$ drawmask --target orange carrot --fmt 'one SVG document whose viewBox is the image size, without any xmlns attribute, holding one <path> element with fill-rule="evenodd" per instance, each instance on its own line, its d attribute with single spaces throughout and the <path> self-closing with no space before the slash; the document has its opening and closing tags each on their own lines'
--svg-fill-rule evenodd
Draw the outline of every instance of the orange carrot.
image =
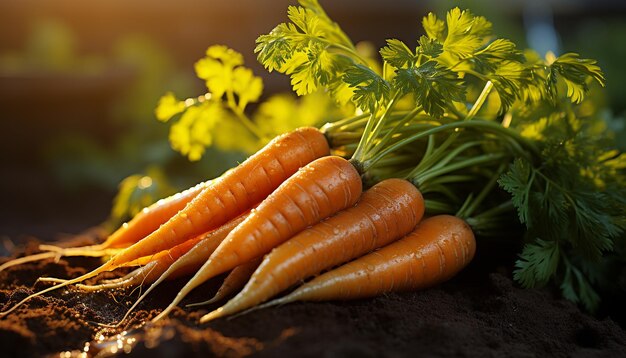
<svg viewBox="0 0 626 358">
<path fill-rule="evenodd" d="M 296 283 L 322 271 L 360 256 L 396 240 L 411 232 L 422 218 L 425 209 L 422 195 L 411 182 L 401 179 L 388 179 L 377 184 L 364 193 L 356 206 L 343 211 L 325 221 L 303 231 L 275 249 L 266 256 L 243 290 L 234 298 L 212 314 L 212 318 L 232 314 L 254 306 L 272 297 Z"/>
<path fill-rule="evenodd" d="M 236 267 L 229 273 L 215 295 L 210 300 L 186 305 L 186 307 L 192 307 L 212 304 L 213 303 L 218 302 L 233 294 L 244 287 L 252 275 L 259 266 L 262 260 L 260 257 Z"/>
<path fill-rule="evenodd" d="M 305 284 L 286 296 L 256 307 L 261 308 L 298 301 L 344 300 L 371 297 L 388 292 L 422 289 L 450 279 L 470 262 L 474 255 L 476 246 L 473 232 L 467 223 L 458 217 L 446 215 L 440 215 L 423 220 L 412 233 L 401 239 L 380 249 L 319 276 Z M 206 322 L 218 316 L 214 311 L 202 317 L 200 323 Z"/>
<path fill-rule="evenodd" d="M 266 253 L 302 230 L 337 212 L 355 204 L 362 192 L 362 183 L 358 172 L 350 162 L 340 157 L 328 156 L 310 163 L 287 180 L 274 192 L 269 196 L 224 240 L 194 277 L 181 289 L 172 303 L 154 319 L 155 321 L 167 315 L 191 290 L 207 280 Z"/>
<path fill-rule="evenodd" d="M 194 246 L 183 255 L 171 262 L 156 274 L 150 273 L 150 282 L 154 283 L 142 294 L 126 313 L 124 317 L 114 326 L 121 324 L 146 296 L 163 281 L 166 279 L 171 279 L 192 273 L 202 266 L 211 254 L 231 231 L 245 219 L 249 214 L 245 213 L 217 229 L 203 235 L 202 240 Z"/>
<path fill-rule="evenodd" d="M 202 190 L 210 183 L 210 181 L 199 184 L 182 192 L 160 200 L 154 204 L 144 209 L 139 213 L 129 222 L 124 224 L 107 238 L 104 242 L 100 244 L 78 247 L 71 247 L 67 248 L 44 244 L 39 245 L 39 250 L 48 251 L 11 260 L 1 265 L 0 266 L 0 271 L 10 267 L 30 262 L 51 258 L 57 259 L 68 256 L 77 256 L 98 257 L 107 256 L 117 252 L 109 249 L 125 248 L 133 244 L 152 232 L 178 212 Z"/>
<path fill-rule="evenodd" d="M 238 166 L 229 171 L 205 188 L 178 213 L 148 236 L 114 256 L 107 262 L 98 268 L 84 275 L 30 295 L 7 311 L 0 313 L 2 317 L 32 298 L 59 288 L 93 277 L 102 272 L 109 271 L 135 259 L 168 249 L 196 235 L 218 227 L 249 209 L 269 195 L 283 182 L 308 163 L 329 153 L 329 146 L 324 134 L 315 128 L 304 127 L 277 137 L 262 149 Z"/>
</svg>

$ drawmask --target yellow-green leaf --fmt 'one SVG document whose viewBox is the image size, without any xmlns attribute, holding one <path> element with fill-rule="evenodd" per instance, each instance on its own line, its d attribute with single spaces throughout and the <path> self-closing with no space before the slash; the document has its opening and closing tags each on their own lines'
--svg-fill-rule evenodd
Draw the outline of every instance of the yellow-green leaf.
<svg viewBox="0 0 626 358">
<path fill-rule="evenodd" d="M 180 113 L 185 110 L 185 105 L 183 101 L 178 100 L 172 92 L 169 92 L 162 96 L 159 100 L 158 104 L 155 110 L 155 115 L 159 121 L 166 122 L 174 116 Z"/>
<path fill-rule="evenodd" d="M 216 102 L 205 102 L 199 106 L 189 108 L 181 117 L 179 121 L 170 128 L 169 140 L 173 149 L 188 157 L 192 161 L 200 160 L 206 149 L 212 142 L 212 136 L 211 131 L 218 119 L 221 118 L 223 110 L 220 104 Z"/>
<path fill-rule="evenodd" d="M 243 108 L 250 102 L 257 102 L 261 95 L 263 90 L 263 83 L 261 77 L 254 76 L 252 70 L 244 67 L 237 67 L 233 72 L 233 91 L 239 98 L 239 107 Z"/>
<path fill-rule="evenodd" d="M 215 59 L 221 61 L 225 66 L 230 67 L 240 66 L 244 63 L 242 54 L 226 46 L 222 45 L 213 45 L 208 48 L 206 52 L 207 57 Z"/>
</svg>

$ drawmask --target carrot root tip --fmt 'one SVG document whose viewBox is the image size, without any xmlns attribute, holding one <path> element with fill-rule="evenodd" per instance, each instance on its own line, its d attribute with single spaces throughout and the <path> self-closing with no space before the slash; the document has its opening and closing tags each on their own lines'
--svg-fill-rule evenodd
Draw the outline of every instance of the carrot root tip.
<svg viewBox="0 0 626 358">
<path fill-rule="evenodd" d="M 211 321 L 217 318 L 219 318 L 223 316 L 223 308 L 219 308 L 201 317 L 200 322 L 201 324 L 204 323 Z"/>
<path fill-rule="evenodd" d="M 34 282 L 37 283 L 41 282 L 50 283 L 63 283 L 69 280 L 65 279 L 63 279 L 51 277 L 40 277 Z"/>
<path fill-rule="evenodd" d="M 191 303 L 184 306 L 188 308 L 191 307 L 195 307 L 207 305 L 214 303 L 220 300 L 222 298 L 216 295 L 212 298 L 208 300 L 200 302 L 192 303 Z"/>
</svg>

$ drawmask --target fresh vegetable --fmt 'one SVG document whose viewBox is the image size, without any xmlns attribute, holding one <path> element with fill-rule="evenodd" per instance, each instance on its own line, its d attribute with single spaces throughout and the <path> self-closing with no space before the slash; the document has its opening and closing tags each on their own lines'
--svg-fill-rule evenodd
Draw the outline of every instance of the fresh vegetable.
<svg viewBox="0 0 626 358">
<path fill-rule="evenodd" d="M 365 192 L 356 206 L 343 211 L 334 216 L 307 229 L 276 248 L 264 258 L 262 263 L 243 290 L 238 295 L 212 314 L 214 318 L 232 314 L 256 305 L 272 297 L 296 283 L 320 272 L 353 259 L 396 240 L 411 232 L 422 218 L 424 211 L 424 204 L 422 196 L 416 188 L 408 181 L 399 179 L 388 179 L 377 184 Z"/>
<path fill-rule="evenodd" d="M 238 226 L 229 234 L 193 278 L 181 289 L 172 303 L 153 320 L 155 321 L 164 317 L 193 289 L 207 280 L 266 253 L 302 230 L 339 211 L 354 205 L 361 195 L 362 185 L 359 174 L 350 162 L 338 156 L 328 156 L 316 160 L 308 164 L 287 180 L 270 195 Z"/>
<path fill-rule="evenodd" d="M 321 275 L 299 287 L 287 296 L 277 299 L 259 307 L 266 307 L 298 301 L 344 300 L 371 297 L 389 292 L 421 289 L 448 280 L 469 264 L 475 253 L 475 240 L 473 232 L 467 223 L 457 217 L 448 215 L 440 215 L 424 219 L 414 231 L 405 237 L 380 249 Z M 221 315 L 220 309 L 201 317 L 200 322 L 207 322 Z"/>
</svg>

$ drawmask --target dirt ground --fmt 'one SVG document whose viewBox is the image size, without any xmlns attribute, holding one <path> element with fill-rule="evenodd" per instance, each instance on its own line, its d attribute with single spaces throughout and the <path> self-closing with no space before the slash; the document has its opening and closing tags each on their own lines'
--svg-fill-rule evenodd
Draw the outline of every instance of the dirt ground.
<svg viewBox="0 0 626 358">
<path fill-rule="evenodd" d="M 597 357 L 626 356 L 626 331 L 615 321 L 611 311 L 596 319 L 584 313 L 572 303 L 562 300 L 549 289 L 523 290 L 513 283 L 509 266 L 489 259 L 484 253 L 491 249 L 479 246 L 479 255 L 471 266 L 451 281 L 424 291 L 389 294 L 378 298 L 348 302 L 298 303 L 257 311 L 232 319 L 220 319 L 200 326 L 197 322 L 200 316 L 216 306 L 208 306 L 204 309 L 178 308 L 165 320 L 154 326 L 141 325 L 166 306 L 185 281 L 178 280 L 164 284 L 145 300 L 125 326 L 114 329 L 102 327 L 97 324 L 117 322 L 139 295 L 139 291 L 124 291 L 83 293 L 74 288 L 62 289 L 34 299 L 0 321 L 0 344 L 3 357 L 43 356 L 69 357 L 130 355 L 135 357 L 210 356 L 232 356 L 377 357 L 428 356 L 525 357 L 540 356 Z M 64 278 L 75 277 L 97 266 L 98 259 L 72 258 L 57 261 L 49 260 L 14 267 L 0 273 L 0 308 L 4 310 L 46 284 L 34 282 L 41 275 Z M 219 278 L 197 289 L 183 303 L 197 302 L 211 296 L 219 283 Z M 32 241 L 23 248 L 14 250 L 13 256 L 36 251 L 37 241 Z"/>
</svg>

